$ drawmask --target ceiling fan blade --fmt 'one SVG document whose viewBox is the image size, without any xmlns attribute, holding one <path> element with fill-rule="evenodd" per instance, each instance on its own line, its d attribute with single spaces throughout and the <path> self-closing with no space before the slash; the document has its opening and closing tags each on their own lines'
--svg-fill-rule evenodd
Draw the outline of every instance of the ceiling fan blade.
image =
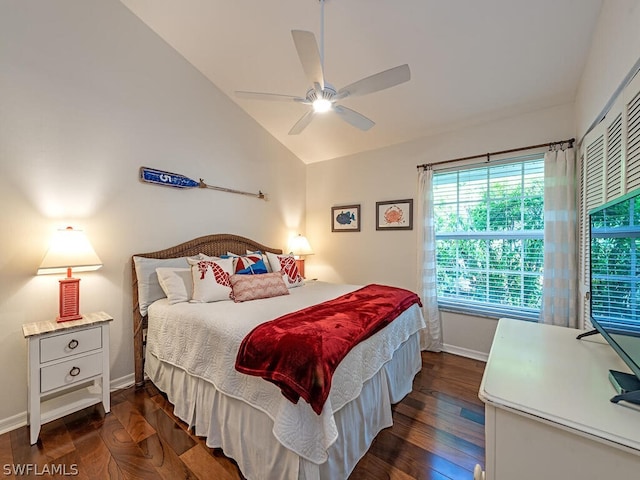
<svg viewBox="0 0 640 480">
<path fill-rule="evenodd" d="M 333 110 L 336 114 L 340 116 L 343 120 L 355 127 L 361 130 L 366 131 L 373 127 L 376 124 L 372 120 L 353 110 L 343 106 L 339 105 L 334 105 Z"/>
<path fill-rule="evenodd" d="M 300 97 L 287 95 L 267 93 L 254 92 L 242 91 L 235 91 L 234 93 L 236 97 L 248 99 L 271 101 L 291 101 L 309 104 L 310 103 L 307 99 Z"/>
<path fill-rule="evenodd" d="M 370 76 L 355 82 L 339 90 L 337 94 L 337 99 L 341 99 L 350 96 L 364 95 L 386 89 L 408 81 L 410 80 L 411 76 L 408 64 L 404 64 Z"/>
<path fill-rule="evenodd" d="M 324 78 L 322 62 L 314 34 L 311 32 L 299 30 L 292 30 L 292 35 L 296 49 L 304 71 L 307 77 L 317 90 L 319 84 L 320 90 L 324 89 Z"/>
<path fill-rule="evenodd" d="M 311 108 L 306 114 L 301 117 L 291 129 L 288 133 L 290 135 L 297 135 L 301 133 L 309 124 L 315 115 L 315 111 Z"/>
</svg>

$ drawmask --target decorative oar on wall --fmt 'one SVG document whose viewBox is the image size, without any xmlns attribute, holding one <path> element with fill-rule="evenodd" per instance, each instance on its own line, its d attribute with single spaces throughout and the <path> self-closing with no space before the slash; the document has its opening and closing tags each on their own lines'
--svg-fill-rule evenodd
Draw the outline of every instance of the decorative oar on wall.
<svg viewBox="0 0 640 480">
<path fill-rule="evenodd" d="M 206 184 L 202 178 L 197 181 L 183 175 L 146 167 L 140 167 L 140 179 L 145 182 L 155 184 L 177 188 L 206 188 L 224 192 L 237 194 L 254 197 L 261 199 L 266 200 L 266 195 L 260 191 L 257 193 L 248 192 L 222 187 L 210 185 Z"/>
</svg>

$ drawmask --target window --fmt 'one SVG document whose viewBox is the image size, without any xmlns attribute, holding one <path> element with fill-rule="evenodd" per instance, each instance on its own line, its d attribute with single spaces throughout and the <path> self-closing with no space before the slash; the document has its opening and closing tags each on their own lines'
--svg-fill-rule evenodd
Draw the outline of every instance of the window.
<svg viewBox="0 0 640 480">
<path fill-rule="evenodd" d="M 537 319 L 541 307 L 543 260 L 544 164 L 542 155 L 518 159 L 514 162 L 438 172 L 434 172 L 434 211 L 436 226 L 436 242 L 438 297 L 440 307 L 471 313 L 481 313 L 493 316 L 507 316 L 525 319 Z"/>
</svg>

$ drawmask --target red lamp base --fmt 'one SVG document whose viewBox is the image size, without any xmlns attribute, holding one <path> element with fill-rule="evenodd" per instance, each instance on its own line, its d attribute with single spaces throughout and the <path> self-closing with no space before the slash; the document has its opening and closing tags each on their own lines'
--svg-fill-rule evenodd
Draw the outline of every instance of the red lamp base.
<svg viewBox="0 0 640 480">
<path fill-rule="evenodd" d="M 296 265 L 300 274 L 303 278 L 305 278 L 305 274 L 304 265 L 305 260 L 301 258 L 294 261 L 296 261 Z"/>
<path fill-rule="evenodd" d="M 80 279 L 71 277 L 67 277 L 60 280 L 59 313 L 58 317 L 56 319 L 57 322 L 62 322 L 81 319 L 82 315 L 79 312 L 79 285 Z"/>
</svg>

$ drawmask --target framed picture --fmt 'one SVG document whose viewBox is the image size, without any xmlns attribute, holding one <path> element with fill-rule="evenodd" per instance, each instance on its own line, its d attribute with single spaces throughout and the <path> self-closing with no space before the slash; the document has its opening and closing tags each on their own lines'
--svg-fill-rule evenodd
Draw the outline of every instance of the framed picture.
<svg viewBox="0 0 640 480">
<path fill-rule="evenodd" d="M 376 202 L 376 230 L 413 230 L 413 199 L 405 199 L 401 200 Z"/>
<path fill-rule="evenodd" d="M 360 231 L 360 205 L 350 205 L 346 206 L 336 206 L 331 208 L 332 222 L 332 232 L 355 232 Z"/>
</svg>

